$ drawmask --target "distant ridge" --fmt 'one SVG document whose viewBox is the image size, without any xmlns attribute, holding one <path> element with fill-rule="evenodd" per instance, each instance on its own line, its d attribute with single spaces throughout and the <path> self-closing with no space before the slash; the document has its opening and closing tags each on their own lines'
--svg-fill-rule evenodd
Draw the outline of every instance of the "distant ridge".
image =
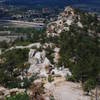
<svg viewBox="0 0 100 100">
<path fill-rule="evenodd" d="M 92 10 L 100 12 L 100 0 L 4 0 L 4 2 L 2 3 L 8 5 L 24 6 L 28 6 L 32 7 L 30 6 L 34 7 L 32 6 L 37 7 L 53 7 L 51 8 L 56 7 L 64 7 L 68 5 L 70 5 L 74 7 L 80 8 L 86 10 Z M 0 0 L 2 1 L 3 1 L 3 0 Z"/>
<path fill-rule="evenodd" d="M 21 5 L 19 6 L 23 5 L 26 6 L 24 5 L 30 6 L 35 5 L 36 6 L 40 6 L 38 5 L 42 6 L 46 6 L 44 7 L 49 6 L 49 7 L 53 6 L 51 7 L 58 6 L 63 7 L 67 5 L 69 1 L 65 0 L 7 0 L 3 3 L 9 5 Z M 67 1 L 67 2 L 66 3 L 66 1 Z"/>
</svg>

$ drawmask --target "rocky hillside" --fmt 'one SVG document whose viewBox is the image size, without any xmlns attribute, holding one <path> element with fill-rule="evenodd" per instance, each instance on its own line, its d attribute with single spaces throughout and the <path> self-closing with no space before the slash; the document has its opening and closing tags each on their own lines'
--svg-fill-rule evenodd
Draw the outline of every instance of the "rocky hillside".
<svg viewBox="0 0 100 100">
<path fill-rule="evenodd" d="M 55 22 L 51 22 L 47 27 L 47 36 L 54 39 L 51 39 L 59 42 L 55 42 L 58 47 L 60 48 L 59 55 L 58 66 L 64 65 L 62 66 L 67 67 L 68 67 L 72 73 L 72 77 L 71 77 L 67 79 L 75 82 L 78 81 L 78 82 L 81 81 L 83 85 L 83 90 L 87 92 L 88 93 L 97 86 L 95 85 L 100 83 L 99 77 L 100 73 L 100 63 L 98 62 L 100 57 L 100 20 L 99 20 L 97 15 L 93 13 L 89 13 L 81 11 L 77 10 L 79 9 L 74 9 L 70 7 L 66 7 L 64 11 L 59 15 L 57 20 Z M 94 79 L 98 78 L 97 79 L 97 80 Z M 55 38 L 56 36 L 56 40 Z"/>
<path fill-rule="evenodd" d="M 29 95 L 27 96 L 32 99 L 24 99 L 25 100 L 31 100 L 33 99 L 32 98 L 36 100 L 52 100 L 49 98 L 55 98 L 59 93 L 62 96 L 60 100 L 66 100 L 66 90 L 68 89 L 69 97 L 68 95 L 69 100 L 73 100 L 74 99 L 70 99 L 72 93 L 74 97 L 75 95 L 76 100 L 77 100 L 77 95 L 80 100 L 80 95 L 83 95 L 82 90 L 82 89 L 88 94 L 94 93 L 93 89 L 95 89 L 99 82 L 100 68 L 100 64 L 99 60 L 100 56 L 100 22 L 95 14 L 91 14 L 86 12 L 80 12 L 79 10 L 71 8 L 72 7 L 66 7 L 64 11 L 58 15 L 58 19 L 55 21 L 48 24 L 46 32 L 40 34 L 36 37 L 31 39 L 35 39 L 39 40 L 33 43 L 26 46 L 18 46 L 14 45 L 14 46 L 3 51 L 3 52 L 0 56 L 0 85 L 1 83 L 0 92 L 0 98 L 11 97 L 17 94 L 21 92 L 19 91 L 26 91 L 25 96 Z M 75 85 L 74 89 L 78 86 L 72 83 L 68 83 L 67 84 L 65 80 L 75 82 L 80 82 L 83 84 L 81 88 L 78 87 L 76 94 L 73 93 L 73 91 L 72 87 Z M 61 80 L 58 83 L 62 82 L 58 92 L 57 87 L 57 80 Z M 70 86 L 69 90 L 66 84 Z M 56 87 L 56 91 L 52 92 Z M 77 94 L 80 92 L 80 88 L 81 90 L 81 94 Z M 87 96 L 83 97 L 87 99 Z M 66 83 L 64 85 L 63 87 L 63 83 Z M 48 98 L 46 99 L 41 99 L 43 98 Z M 37 35 L 39 34 L 35 34 L 35 36 Z"/>
<path fill-rule="evenodd" d="M 74 9 L 70 7 L 66 7 L 64 11 L 65 12 L 60 13 L 58 16 L 58 20 L 54 22 L 50 22 L 52 23 L 48 24 L 47 29 L 48 27 L 47 32 L 47 34 L 49 35 L 56 36 L 54 35 L 58 35 L 62 32 L 65 31 L 69 31 L 70 24 L 71 25 L 75 23 L 81 28 L 83 27 L 82 23 L 80 21 L 80 15 L 76 14 Z"/>
<path fill-rule="evenodd" d="M 66 7 L 64 11 L 58 15 L 58 19 L 54 22 L 49 23 L 47 27 L 47 33 L 49 37 L 49 35 L 52 36 L 59 36 L 60 33 L 66 31 L 70 31 L 70 26 L 72 26 L 73 25 L 78 27 L 82 29 L 86 27 L 88 28 L 89 35 L 90 34 L 92 34 L 94 32 L 92 28 L 93 28 L 94 23 L 97 21 L 96 17 L 98 17 L 96 15 L 92 13 L 92 14 L 81 12 L 77 10 L 79 9 L 73 9 L 73 8 L 69 6 L 70 7 Z M 97 23 L 97 25 L 98 27 L 100 23 Z M 90 27 L 87 26 L 90 25 Z"/>
<path fill-rule="evenodd" d="M 64 11 L 65 12 L 63 12 L 58 15 L 58 19 L 54 22 L 49 23 L 47 27 L 47 34 L 49 35 L 56 36 L 54 35 L 59 35 L 61 32 L 66 31 L 70 31 L 70 26 L 74 25 L 80 28 L 88 27 L 86 25 L 90 24 L 89 23 L 90 20 L 91 25 L 90 23 L 91 27 L 90 25 L 91 28 L 93 27 L 94 19 L 96 22 L 95 18 L 96 20 L 96 15 L 95 14 L 83 13 L 79 11 L 74 9 L 71 7 L 66 7 Z M 89 30 L 87 31 L 90 33 L 92 33 L 92 29 L 87 29 Z M 91 22 L 92 20 L 93 22 L 92 24 Z"/>
</svg>

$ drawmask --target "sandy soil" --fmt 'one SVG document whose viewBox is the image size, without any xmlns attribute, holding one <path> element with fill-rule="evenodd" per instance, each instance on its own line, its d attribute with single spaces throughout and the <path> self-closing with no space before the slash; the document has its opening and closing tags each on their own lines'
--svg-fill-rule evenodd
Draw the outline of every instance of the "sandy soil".
<svg viewBox="0 0 100 100">
<path fill-rule="evenodd" d="M 53 94 L 55 98 L 55 100 L 90 100 L 90 97 L 88 96 L 82 95 L 84 94 L 82 89 L 80 85 L 80 84 L 77 83 L 67 82 L 62 79 L 58 79 L 60 80 L 57 80 L 53 83 L 50 85 L 49 83 L 48 87 Z"/>
<path fill-rule="evenodd" d="M 84 97 L 83 92 L 79 84 L 68 82 L 60 82 L 62 83 L 58 83 L 54 88 L 54 89 L 53 93 L 56 99 L 57 100 L 89 100 L 91 99 L 87 96 L 85 96 Z"/>
</svg>

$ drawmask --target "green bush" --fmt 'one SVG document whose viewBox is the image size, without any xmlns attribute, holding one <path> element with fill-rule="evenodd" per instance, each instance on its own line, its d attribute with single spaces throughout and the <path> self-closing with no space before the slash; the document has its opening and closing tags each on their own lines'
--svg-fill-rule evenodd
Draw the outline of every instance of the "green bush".
<svg viewBox="0 0 100 100">
<path fill-rule="evenodd" d="M 27 70 L 27 66 L 25 64 L 28 60 L 28 54 L 29 50 L 27 49 L 15 49 L 5 52 L 2 56 L 1 54 L 1 58 L 5 59 L 5 62 L 1 64 L 0 65 L 0 84 L 1 84 L 7 87 L 14 88 L 19 87 L 19 84 L 21 80 L 17 77 L 22 73 L 20 72 L 23 72 L 26 68 Z"/>
<path fill-rule="evenodd" d="M 32 43 L 33 42 L 31 42 L 27 40 L 22 40 L 24 41 L 18 40 L 16 41 L 15 41 L 14 45 L 21 46 L 26 46 Z"/>
<path fill-rule="evenodd" d="M 93 79 L 89 79 L 85 82 L 84 82 L 83 86 L 83 90 L 88 93 L 90 93 L 88 92 L 95 88 L 96 84 L 96 81 Z"/>
<path fill-rule="evenodd" d="M 67 74 L 66 77 L 66 81 L 76 82 L 74 81 L 76 81 L 74 77 L 75 76 L 71 76 Z"/>
<path fill-rule="evenodd" d="M 54 81 L 54 79 L 50 74 L 48 77 L 48 82 L 50 82 Z"/>
<path fill-rule="evenodd" d="M 14 96 L 6 97 L 5 100 L 29 100 L 29 96 L 25 93 L 21 94 L 18 94 Z"/>
<path fill-rule="evenodd" d="M 51 94 L 49 98 L 51 99 L 49 100 L 55 100 L 54 96 L 52 95 Z"/>
<path fill-rule="evenodd" d="M 28 78 L 24 78 L 23 82 L 24 84 L 23 83 L 23 88 L 27 88 L 31 85 L 34 80 L 38 78 L 36 74 L 32 75 L 28 80 Z"/>
</svg>

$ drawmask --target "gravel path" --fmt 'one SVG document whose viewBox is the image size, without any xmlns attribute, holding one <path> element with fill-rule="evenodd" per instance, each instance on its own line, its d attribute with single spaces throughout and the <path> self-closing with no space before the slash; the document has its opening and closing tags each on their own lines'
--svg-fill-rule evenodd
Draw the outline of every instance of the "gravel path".
<svg viewBox="0 0 100 100">
<path fill-rule="evenodd" d="M 74 83 L 70 82 L 60 82 L 62 83 L 57 83 L 55 87 L 54 88 L 53 93 L 56 99 L 57 100 L 90 100 L 90 98 L 86 96 L 83 95 L 83 92 L 79 84 Z"/>
</svg>

